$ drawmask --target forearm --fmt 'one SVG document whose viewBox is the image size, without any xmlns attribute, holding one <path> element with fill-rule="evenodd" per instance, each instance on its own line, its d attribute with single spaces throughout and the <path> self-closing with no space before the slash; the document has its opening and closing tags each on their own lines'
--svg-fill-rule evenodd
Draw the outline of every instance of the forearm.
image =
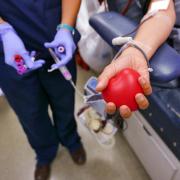
<svg viewBox="0 0 180 180">
<path fill-rule="evenodd" d="M 76 22 L 77 15 L 80 7 L 81 1 L 82 0 L 62 0 L 62 23 L 67 24 L 71 26 L 74 26 Z"/>
<path fill-rule="evenodd" d="M 176 17 L 175 14 L 174 4 L 172 0 L 167 10 L 163 10 L 158 12 L 156 15 L 145 22 L 141 25 L 135 37 L 135 41 L 142 43 L 144 46 L 144 50 L 146 53 L 148 58 L 150 59 L 159 47 L 168 37 L 171 32 L 175 22 Z"/>
<path fill-rule="evenodd" d="M 5 22 L 3 19 L 3 18 L 0 17 L 0 24 L 6 23 Z"/>
</svg>

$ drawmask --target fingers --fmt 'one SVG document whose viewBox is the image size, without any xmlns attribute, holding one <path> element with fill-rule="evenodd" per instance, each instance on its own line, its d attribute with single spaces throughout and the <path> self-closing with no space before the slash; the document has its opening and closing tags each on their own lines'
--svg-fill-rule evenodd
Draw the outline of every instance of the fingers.
<svg viewBox="0 0 180 180">
<path fill-rule="evenodd" d="M 139 93 L 139 94 L 136 95 L 135 98 L 138 105 L 140 109 L 144 110 L 144 109 L 148 108 L 149 104 L 148 100 L 147 99 L 144 95 Z"/>
<path fill-rule="evenodd" d="M 28 52 L 25 53 L 21 55 L 27 67 L 27 68 L 31 69 L 32 68 L 34 63 L 33 62 L 31 58 L 32 57 L 30 57 Z"/>
<path fill-rule="evenodd" d="M 120 114 L 124 119 L 129 118 L 132 114 L 132 113 L 129 107 L 125 105 L 124 105 L 119 108 Z"/>
<path fill-rule="evenodd" d="M 41 63 L 35 62 L 34 66 L 30 69 L 30 71 L 38 69 L 42 67 L 44 65 Z"/>
<path fill-rule="evenodd" d="M 144 110 L 144 109 L 148 108 L 149 104 L 149 103 L 146 97 L 142 94 L 137 94 L 135 97 L 137 103 L 139 108 L 140 109 Z M 128 106 L 124 105 L 119 108 L 120 114 L 124 119 L 125 117 L 125 119 L 130 117 L 132 114 L 132 112 Z"/>
<path fill-rule="evenodd" d="M 55 64 L 54 64 L 50 67 L 55 70 L 60 68 L 61 67 L 66 65 L 72 58 L 72 56 L 68 56 L 70 57 L 66 57 L 59 62 Z"/>
<path fill-rule="evenodd" d="M 38 65 L 44 65 L 45 64 L 45 60 L 43 60 L 39 59 L 41 60 L 36 60 L 33 65 L 35 66 Z"/>
<path fill-rule="evenodd" d="M 47 48 L 56 48 L 57 47 L 57 43 L 54 41 L 50 42 L 43 43 L 45 44 L 43 45 Z"/>
<path fill-rule="evenodd" d="M 60 68 L 62 64 L 60 63 L 56 63 L 58 64 L 53 64 L 51 67 L 50 71 L 48 72 L 52 72 Z"/>
<path fill-rule="evenodd" d="M 39 64 L 43 64 L 41 65 L 45 64 L 45 60 L 39 59 L 41 60 L 37 60 L 33 63 L 36 64 L 36 63 Z"/>
<path fill-rule="evenodd" d="M 48 71 L 51 72 L 52 72 L 62 67 L 63 66 L 67 65 L 68 62 L 72 59 L 73 53 L 73 49 L 70 47 L 66 46 L 65 50 L 66 49 L 65 53 L 59 53 L 57 49 L 57 47 L 55 47 L 55 51 L 56 55 L 60 58 L 60 61 L 59 62 L 52 65 L 50 70 Z"/>
<path fill-rule="evenodd" d="M 36 56 L 36 51 L 31 51 L 30 54 L 31 59 L 32 58 Z"/>
<path fill-rule="evenodd" d="M 35 53 L 35 51 L 32 51 L 29 56 L 29 53 L 27 52 L 23 54 L 22 53 L 22 58 L 23 58 L 26 65 L 28 69 L 33 70 L 37 69 L 41 67 L 45 64 L 45 61 L 44 60 L 40 60 L 34 61 L 31 59 L 34 57 Z"/>
<path fill-rule="evenodd" d="M 52 65 L 50 70 L 48 71 L 51 72 L 52 72 L 62 67 L 63 66 L 64 66 L 68 63 L 65 61 L 60 61 L 60 62 Z"/>
<path fill-rule="evenodd" d="M 138 105 L 139 109 L 142 109 L 143 110 L 148 108 L 149 104 L 148 100 L 147 99 L 144 95 L 139 93 L 139 94 L 136 95 L 135 98 Z M 132 114 L 132 112 L 130 108 L 126 105 L 122 105 L 119 109 L 120 114 L 124 119 L 129 118 Z M 106 112 L 109 114 L 114 114 L 116 110 L 116 107 L 114 103 L 110 102 L 111 103 L 107 103 L 106 108 Z"/>
<path fill-rule="evenodd" d="M 57 63 L 52 65 L 51 68 L 52 70 L 53 68 L 53 71 L 60 68 L 61 67 L 66 65 L 72 58 L 72 53 L 68 53 L 62 58 L 60 59 L 62 60 Z"/>
<path fill-rule="evenodd" d="M 145 95 L 150 95 L 152 92 L 152 88 L 150 82 L 150 81 L 145 78 L 141 76 L 139 79 L 139 82 L 143 90 Z"/>
<path fill-rule="evenodd" d="M 33 68 L 30 70 L 35 70 L 41 68 L 43 65 L 43 63 L 39 62 L 35 62 Z"/>
<path fill-rule="evenodd" d="M 99 93 L 100 92 L 104 90 L 108 84 L 109 80 L 114 76 L 115 76 L 117 72 L 115 67 L 115 63 L 112 62 L 111 64 L 107 66 L 101 74 L 98 79 L 98 83 L 96 89 Z"/>
<path fill-rule="evenodd" d="M 109 114 L 114 114 L 116 110 L 116 108 L 115 104 L 110 102 L 110 104 L 109 102 L 106 106 L 106 112 Z"/>
</svg>

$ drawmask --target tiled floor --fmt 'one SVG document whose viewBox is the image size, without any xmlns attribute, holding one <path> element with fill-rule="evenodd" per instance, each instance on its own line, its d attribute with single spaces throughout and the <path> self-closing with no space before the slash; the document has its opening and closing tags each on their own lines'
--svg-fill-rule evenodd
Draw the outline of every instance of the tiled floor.
<svg viewBox="0 0 180 180">
<path fill-rule="evenodd" d="M 87 131 L 79 123 L 79 131 L 81 135 L 87 151 L 88 159 L 86 166 L 80 167 L 74 165 L 67 152 L 64 148 L 61 148 L 55 161 L 52 168 L 52 175 L 51 180 L 149 180 L 149 178 L 142 166 L 120 133 L 117 134 L 116 139 L 117 142 L 115 147 L 113 149 L 109 150 L 102 149 L 95 141 Z M 8 105 L 6 101 L 2 98 L 0 98 L 0 180 L 33 180 L 33 174 L 35 161 L 34 160 L 34 154 L 26 140 L 26 138 L 19 124 L 15 115 Z M 93 73 L 89 72 L 85 72 L 79 68 L 78 85 L 82 90 L 82 86 L 88 78 Z M 76 110 L 82 105 L 82 101 L 77 95 L 76 100 Z"/>
</svg>

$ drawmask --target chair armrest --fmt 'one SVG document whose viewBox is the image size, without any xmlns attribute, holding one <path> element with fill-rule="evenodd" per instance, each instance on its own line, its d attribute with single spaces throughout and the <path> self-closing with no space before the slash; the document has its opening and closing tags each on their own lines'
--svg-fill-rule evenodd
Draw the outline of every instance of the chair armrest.
<svg viewBox="0 0 180 180">
<path fill-rule="evenodd" d="M 90 18 L 90 24 L 105 41 L 115 49 L 117 50 L 120 48 L 112 45 L 112 39 L 119 36 L 124 35 L 128 33 L 133 31 L 137 26 L 137 24 L 128 18 L 114 12 L 105 12 L 97 14 Z M 154 81 L 159 82 L 168 82 L 177 78 L 180 77 L 180 54 L 177 53 L 172 47 L 165 43 L 160 47 L 150 61 L 150 64 L 154 71 L 151 75 L 151 79 Z M 136 34 L 134 33 L 127 35 L 132 37 Z"/>
</svg>

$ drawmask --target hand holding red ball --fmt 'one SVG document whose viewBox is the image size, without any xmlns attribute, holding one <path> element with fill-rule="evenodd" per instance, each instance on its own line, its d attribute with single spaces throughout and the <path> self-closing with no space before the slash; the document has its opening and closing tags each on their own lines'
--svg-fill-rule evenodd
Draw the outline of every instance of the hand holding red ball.
<svg viewBox="0 0 180 180">
<path fill-rule="evenodd" d="M 134 111 L 138 109 L 138 106 L 135 100 L 135 98 L 136 94 L 141 93 L 143 93 L 143 90 L 138 81 L 138 79 L 140 76 L 140 74 L 134 70 L 129 68 L 127 68 L 121 71 L 112 78 L 110 80 L 107 87 L 102 92 L 103 97 L 106 102 L 113 102 L 116 106 L 118 108 L 123 105 L 127 105 L 132 111 Z"/>
<path fill-rule="evenodd" d="M 96 88 L 97 91 L 102 93 L 104 98 L 107 103 L 106 108 L 107 113 L 112 114 L 118 109 L 120 113 L 123 118 L 128 118 L 131 116 L 132 112 L 138 109 L 145 109 L 149 106 L 149 102 L 145 96 L 152 94 L 152 87 L 151 87 L 147 63 L 142 54 L 137 50 L 133 48 L 129 47 L 129 48 L 125 50 L 121 56 L 108 65 L 100 75 L 98 79 L 98 84 Z"/>
</svg>

